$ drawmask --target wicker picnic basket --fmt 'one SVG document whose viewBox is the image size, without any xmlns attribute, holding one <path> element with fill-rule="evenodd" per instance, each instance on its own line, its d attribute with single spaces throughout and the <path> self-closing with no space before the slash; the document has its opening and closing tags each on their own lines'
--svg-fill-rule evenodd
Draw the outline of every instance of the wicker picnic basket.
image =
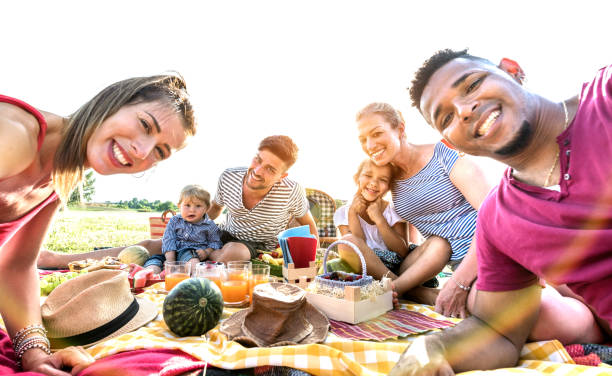
<svg viewBox="0 0 612 376">
<path fill-rule="evenodd" d="M 358 247 L 353 243 L 346 240 L 337 240 L 331 244 L 326 249 L 323 260 L 324 273 L 314 278 L 317 284 L 326 286 L 343 288 L 346 286 L 365 286 L 370 284 L 373 282 L 373 278 L 367 274 L 366 264 L 362 254 Z M 351 247 L 359 257 L 362 268 L 362 274 L 348 273 L 340 271 L 330 272 L 327 271 L 327 259 L 329 251 L 338 244 L 344 244 Z M 328 279 L 335 273 L 344 279 L 350 276 L 349 281 L 343 280 L 336 280 Z"/>
<path fill-rule="evenodd" d="M 167 224 L 170 218 L 165 218 L 170 212 L 173 216 L 177 214 L 172 210 L 166 210 L 159 216 L 153 217 L 149 217 L 151 239 L 157 239 L 162 238 Z"/>
</svg>

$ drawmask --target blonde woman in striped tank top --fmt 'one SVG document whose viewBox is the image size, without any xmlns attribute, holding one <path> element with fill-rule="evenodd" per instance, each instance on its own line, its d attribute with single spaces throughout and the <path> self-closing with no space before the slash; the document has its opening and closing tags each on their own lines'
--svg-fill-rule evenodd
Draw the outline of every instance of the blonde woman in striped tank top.
<svg viewBox="0 0 612 376">
<path fill-rule="evenodd" d="M 359 140 L 364 151 L 376 165 L 392 164 L 398 171 L 391 188 L 395 209 L 398 214 L 417 229 L 427 239 L 406 256 L 400 267 L 399 274 L 393 283 L 398 294 L 405 294 L 412 299 L 423 303 L 435 305 L 438 312 L 451 317 L 466 317 L 468 292 L 476 277 L 477 269 L 473 239 L 477 211 L 490 189 L 480 169 L 467 159 L 458 157 L 457 153 L 440 143 L 424 145 L 412 144 L 407 140 L 405 124 L 400 113 L 387 103 L 372 103 L 357 113 Z M 453 275 L 440 291 L 424 288 L 421 284 L 439 273 L 448 264 L 457 267 Z"/>
</svg>

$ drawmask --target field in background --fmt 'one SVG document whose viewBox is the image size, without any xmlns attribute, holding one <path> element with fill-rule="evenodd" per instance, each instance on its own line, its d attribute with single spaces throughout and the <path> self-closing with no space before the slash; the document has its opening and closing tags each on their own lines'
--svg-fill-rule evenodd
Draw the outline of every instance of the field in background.
<svg viewBox="0 0 612 376">
<path fill-rule="evenodd" d="M 60 252 L 79 253 L 91 251 L 96 247 L 108 247 L 129 245 L 150 238 L 149 227 L 149 217 L 161 215 L 160 213 L 148 212 L 140 212 L 128 210 L 113 210 L 105 209 L 101 210 L 96 208 L 84 209 L 69 208 L 57 214 L 43 246 L 47 249 Z"/>
</svg>

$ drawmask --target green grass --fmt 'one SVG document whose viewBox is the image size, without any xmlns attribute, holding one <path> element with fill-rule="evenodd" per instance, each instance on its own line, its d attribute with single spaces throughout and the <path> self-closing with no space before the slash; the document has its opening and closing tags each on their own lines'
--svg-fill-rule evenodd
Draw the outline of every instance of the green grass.
<svg viewBox="0 0 612 376">
<path fill-rule="evenodd" d="M 54 251 L 72 253 L 81 253 L 91 251 L 96 247 L 110 246 L 109 247 L 130 245 L 150 237 L 149 228 L 149 217 L 161 215 L 158 213 L 147 212 L 147 213 L 128 210 L 119 210 L 115 209 L 109 210 L 86 210 L 79 208 L 70 208 L 57 214 L 48 234 L 43 247 Z"/>
</svg>

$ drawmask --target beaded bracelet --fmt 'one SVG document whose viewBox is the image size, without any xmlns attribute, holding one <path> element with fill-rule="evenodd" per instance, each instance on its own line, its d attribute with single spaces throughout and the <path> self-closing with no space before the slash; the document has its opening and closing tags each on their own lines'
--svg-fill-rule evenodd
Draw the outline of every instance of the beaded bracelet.
<svg viewBox="0 0 612 376">
<path fill-rule="evenodd" d="M 51 355 L 51 351 L 47 345 L 42 343 L 38 343 L 34 342 L 29 344 L 25 347 L 22 350 L 22 355 L 17 357 L 17 367 L 21 368 L 21 358 L 23 358 L 23 353 L 24 355 L 26 351 L 36 348 L 38 348 L 44 351 L 47 355 Z"/>
<path fill-rule="evenodd" d="M 15 335 L 13 339 L 13 347 L 15 348 L 24 338 L 30 334 L 37 332 L 43 336 L 46 337 L 47 332 L 45 328 L 40 324 L 35 324 L 27 326 L 26 327 L 18 331 Z"/>
<path fill-rule="evenodd" d="M 47 347 L 50 347 L 50 343 L 48 339 L 46 337 L 40 336 L 34 336 L 26 339 L 19 343 L 15 348 L 15 354 L 19 354 L 23 348 L 30 344 L 31 343 L 42 343 L 47 345 Z"/>
<path fill-rule="evenodd" d="M 27 342 L 22 345 L 16 355 L 17 362 L 17 366 L 21 368 L 23 355 L 29 350 L 36 348 L 43 350 L 47 355 L 51 354 L 49 343 L 47 338 L 43 337 L 33 337 L 33 340 L 28 339 Z"/>
<path fill-rule="evenodd" d="M 456 285 L 461 289 L 465 291 L 469 291 L 471 288 L 471 286 L 465 286 L 455 280 L 453 280 Z"/>
</svg>

